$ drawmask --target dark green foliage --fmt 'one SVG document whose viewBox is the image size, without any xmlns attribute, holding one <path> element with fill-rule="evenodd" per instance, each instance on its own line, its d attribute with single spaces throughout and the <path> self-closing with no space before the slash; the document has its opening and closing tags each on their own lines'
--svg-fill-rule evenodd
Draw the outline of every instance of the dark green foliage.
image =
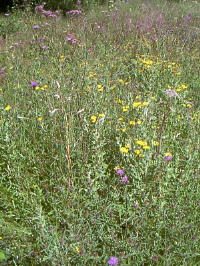
<svg viewBox="0 0 200 266">
<path fill-rule="evenodd" d="M 68 11 L 68 10 L 80 8 L 80 6 L 87 9 L 95 6 L 105 4 L 109 2 L 108 0 L 84 0 L 80 1 L 81 3 L 82 4 L 78 4 L 77 0 L 49 0 L 45 1 L 46 5 L 44 6 L 48 9 L 55 10 L 59 10 Z M 14 0 L 12 4 L 9 5 L 11 5 L 21 7 L 27 6 L 27 5 L 35 7 L 36 5 L 43 4 L 43 1 L 39 0 Z"/>
</svg>

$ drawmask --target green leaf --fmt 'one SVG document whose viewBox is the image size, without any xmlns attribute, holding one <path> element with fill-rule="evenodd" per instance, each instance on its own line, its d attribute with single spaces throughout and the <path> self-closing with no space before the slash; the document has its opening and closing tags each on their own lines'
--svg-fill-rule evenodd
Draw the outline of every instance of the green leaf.
<svg viewBox="0 0 200 266">
<path fill-rule="evenodd" d="M 5 254 L 4 253 L 0 251 L 0 261 L 3 260 L 7 259 L 6 258 Z"/>
</svg>

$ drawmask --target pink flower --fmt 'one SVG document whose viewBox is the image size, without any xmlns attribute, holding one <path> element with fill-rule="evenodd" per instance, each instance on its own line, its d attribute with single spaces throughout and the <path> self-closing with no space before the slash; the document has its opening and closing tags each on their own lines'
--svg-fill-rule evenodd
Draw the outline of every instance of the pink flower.
<svg viewBox="0 0 200 266">
<path fill-rule="evenodd" d="M 128 176 L 124 175 L 126 176 L 122 176 L 121 178 L 121 182 L 124 184 L 128 184 L 129 183 Z"/>
<path fill-rule="evenodd" d="M 176 91 L 172 90 L 166 90 L 165 93 L 166 94 L 170 97 L 177 97 L 178 95 Z"/>
<path fill-rule="evenodd" d="M 116 257 L 112 257 L 108 260 L 108 264 L 111 265 L 117 265 L 118 263 L 118 258 Z"/>
<path fill-rule="evenodd" d="M 40 26 L 39 25 L 35 25 L 31 27 L 34 29 L 40 29 Z"/>
<path fill-rule="evenodd" d="M 124 175 L 125 173 L 126 172 L 122 169 L 117 169 L 116 172 L 116 174 L 120 175 Z"/>
<path fill-rule="evenodd" d="M 35 87 L 39 84 L 36 82 L 31 82 L 31 86 L 34 87 Z"/>
</svg>

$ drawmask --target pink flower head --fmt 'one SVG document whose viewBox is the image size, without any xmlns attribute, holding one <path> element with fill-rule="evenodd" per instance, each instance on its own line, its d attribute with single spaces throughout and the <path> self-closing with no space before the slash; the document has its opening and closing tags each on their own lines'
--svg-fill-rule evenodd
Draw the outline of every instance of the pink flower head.
<svg viewBox="0 0 200 266">
<path fill-rule="evenodd" d="M 111 265 L 117 265 L 118 263 L 118 258 L 116 257 L 112 257 L 108 260 L 108 264 Z"/>
<path fill-rule="evenodd" d="M 165 153 L 164 159 L 168 161 L 171 161 L 173 158 L 172 154 L 168 152 L 169 153 Z"/>
<path fill-rule="evenodd" d="M 43 11 L 44 6 L 43 5 L 39 5 L 35 7 L 35 11 L 41 12 L 42 11 Z"/>
<path fill-rule="evenodd" d="M 168 161 L 170 161 L 174 158 L 171 156 L 166 156 L 164 158 Z"/>
<path fill-rule="evenodd" d="M 35 87 L 39 84 L 36 82 L 31 82 L 31 86 L 34 87 Z"/>
<path fill-rule="evenodd" d="M 72 15 L 76 16 L 74 15 L 79 15 L 83 12 L 80 10 L 71 10 L 67 12 L 65 13 L 67 14 Z"/>
<path fill-rule="evenodd" d="M 116 174 L 120 175 L 124 175 L 125 173 L 126 172 L 122 169 L 117 169 L 116 172 Z"/>
<path fill-rule="evenodd" d="M 40 29 L 40 26 L 39 25 L 35 25 L 31 27 L 34 29 Z"/>
<path fill-rule="evenodd" d="M 178 95 L 176 91 L 172 90 L 166 90 L 165 93 L 167 95 L 170 97 L 177 97 Z"/>
<path fill-rule="evenodd" d="M 128 176 L 124 175 L 126 176 L 122 176 L 121 178 L 121 182 L 124 184 L 128 184 L 129 183 Z"/>
</svg>

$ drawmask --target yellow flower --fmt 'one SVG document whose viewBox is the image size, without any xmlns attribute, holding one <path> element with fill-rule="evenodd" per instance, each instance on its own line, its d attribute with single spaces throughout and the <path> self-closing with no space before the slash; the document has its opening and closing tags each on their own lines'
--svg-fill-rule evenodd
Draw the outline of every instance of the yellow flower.
<svg viewBox="0 0 200 266">
<path fill-rule="evenodd" d="M 12 109 L 13 108 L 9 105 L 8 104 L 5 108 L 6 111 L 8 111 Z"/>
<path fill-rule="evenodd" d="M 137 123 L 139 125 L 141 125 L 143 122 L 140 120 L 138 120 Z"/>
<path fill-rule="evenodd" d="M 43 119 L 43 117 L 38 117 L 37 119 L 38 121 L 42 121 Z"/>
<path fill-rule="evenodd" d="M 140 101 L 138 102 L 133 102 L 133 107 L 140 107 L 142 104 Z"/>
<path fill-rule="evenodd" d="M 65 60 L 65 56 L 63 54 L 62 56 L 61 54 L 60 59 L 61 62 Z"/>
<path fill-rule="evenodd" d="M 116 99 L 115 102 L 121 104 L 124 102 L 120 99 Z"/>
<path fill-rule="evenodd" d="M 138 155 L 142 152 L 141 151 L 137 149 L 133 151 L 135 152 L 134 153 L 137 155 Z"/>
<path fill-rule="evenodd" d="M 37 86 L 36 85 L 35 90 L 39 90 L 40 88 L 41 87 Z"/>
<path fill-rule="evenodd" d="M 129 108 L 129 106 L 127 105 L 122 107 L 123 112 L 127 112 Z"/>
<path fill-rule="evenodd" d="M 147 142 L 145 141 L 139 140 L 134 141 L 137 142 L 135 143 L 141 146 L 146 146 L 147 144 Z"/>
<path fill-rule="evenodd" d="M 153 141 L 153 145 L 155 146 L 159 146 L 161 144 L 157 141 Z"/>
<path fill-rule="evenodd" d="M 134 121 L 129 121 L 129 124 L 132 125 L 136 125 L 136 122 Z"/>
<path fill-rule="evenodd" d="M 179 86 L 181 89 L 187 89 L 188 87 L 188 85 L 184 84 L 183 84 Z"/>
<path fill-rule="evenodd" d="M 137 156 L 141 158 L 144 157 L 144 156 L 141 151 L 141 150 L 136 149 L 135 151 L 134 149 L 134 152 Z"/>
<path fill-rule="evenodd" d="M 96 77 L 97 74 L 93 72 L 89 72 L 89 73 L 88 77 L 91 78 L 92 78 Z"/>
<path fill-rule="evenodd" d="M 78 253 L 80 252 L 80 248 L 76 246 L 75 249 Z"/>
<path fill-rule="evenodd" d="M 167 156 L 172 156 L 172 153 L 168 152 L 163 155 Z"/>
<path fill-rule="evenodd" d="M 124 153 L 128 153 L 129 150 L 125 147 L 121 147 L 120 150 L 120 151 Z"/>
<path fill-rule="evenodd" d="M 122 132 L 126 132 L 128 130 L 126 128 L 122 128 L 120 129 Z"/>
<path fill-rule="evenodd" d="M 145 144 L 142 148 L 145 150 L 149 150 L 150 148 L 150 146 L 146 145 Z"/>
<path fill-rule="evenodd" d="M 123 85 L 125 84 L 125 81 L 122 79 L 118 79 L 118 82 Z"/>
<path fill-rule="evenodd" d="M 101 92 L 105 89 L 104 88 L 103 86 L 99 84 L 100 85 L 97 85 L 98 90 Z"/>
<path fill-rule="evenodd" d="M 95 116 L 91 116 L 91 120 L 93 124 L 94 123 L 97 121 L 97 117 Z"/>
<path fill-rule="evenodd" d="M 149 97 L 153 100 L 156 100 L 156 97 L 154 96 Z"/>
<path fill-rule="evenodd" d="M 42 87 L 47 88 L 48 88 L 48 85 L 46 84 Z"/>
<path fill-rule="evenodd" d="M 106 115 L 104 113 L 100 113 L 98 116 L 101 118 L 102 118 Z"/>
<path fill-rule="evenodd" d="M 142 106 L 146 106 L 149 105 L 149 102 L 146 102 L 146 101 L 142 103 Z"/>
<path fill-rule="evenodd" d="M 121 117 L 117 119 L 119 120 L 117 121 L 123 121 L 125 119 Z"/>
<path fill-rule="evenodd" d="M 139 60 L 146 65 L 150 65 L 148 66 L 153 65 L 154 62 L 151 60 L 141 60 L 143 59 Z"/>
</svg>

